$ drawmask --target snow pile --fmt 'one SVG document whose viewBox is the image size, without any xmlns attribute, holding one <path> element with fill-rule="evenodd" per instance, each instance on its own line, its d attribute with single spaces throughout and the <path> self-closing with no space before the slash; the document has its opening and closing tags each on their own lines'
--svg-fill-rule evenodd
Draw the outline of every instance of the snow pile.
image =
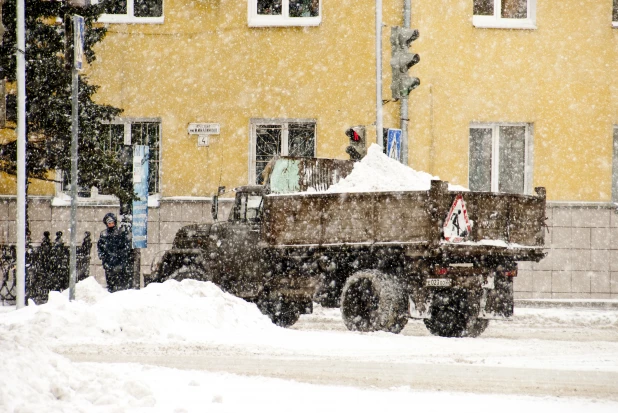
<svg viewBox="0 0 618 413">
<path fill-rule="evenodd" d="M 40 306 L 31 305 L 19 311 L 4 314 L 0 322 L 6 325 L 25 330 L 41 338 L 61 340 L 71 336 L 74 342 L 95 343 L 123 341 L 178 341 L 207 339 L 215 333 L 227 332 L 232 335 L 245 334 L 266 329 L 277 329 L 267 317 L 261 314 L 255 305 L 222 291 L 212 283 L 192 280 L 169 281 L 162 284 L 154 283 L 141 290 L 129 290 L 111 294 L 101 287 L 94 278 L 90 277 L 76 285 L 76 302 L 69 302 L 67 293 L 50 292 L 48 303 Z"/>
<path fill-rule="evenodd" d="M 3 357 L 0 366 L 0 412 L 122 412 L 130 409 L 149 408 L 155 405 L 155 397 L 151 389 L 131 376 L 117 374 L 114 367 L 100 366 L 96 364 L 76 364 L 54 353 L 44 345 L 44 341 L 25 330 L 0 325 L 0 353 Z"/>
<path fill-rule="evenodd" d="M 327 191 L 335 193 L 350 192 L 393 191 L 413 191 L 430 190 L 431 180 L 439 180 L 439 177 L 433 176 L 428 173 L 415 170 L 385 155 L 377 144 L 372 144 L 368 149 L 367 155 L 359 162 L 355 162 L 353 170 L 348 176 L 330 187 Z M 465 187 L 449 184 L 449 190 L 456 191 L 469 191 Z"/>
<path fill-rule="evenodd" d="M 213 336 L 248 341 L 253 335 L 281 329 L 273 325 L 268 318 L 260 313 L 256 306 L 222 291 L 212 283 L 192 280 L 170 281 L 160 284 L 152 284 L 142 290 L 130 290 L 110 294 L 91 277 L 76 284 L 76 301 L 68 301 L 68 291 L 50 293 L 48 303 L 38 306 L 31 302 L 28 307 L 15 311 L 0 312 L 0 353 L 4 357 L 0 367 L 0 412 L 62 411 L 73 412 L 148 411 L 158 402 L 154 387 L 145 380 L 149 373 L 148 368 L 137 366 L 120 368 L 131 374 L 118 374 L 118 367 L 87 363 L 73 363 L 52 351 L 50 346 L 61 345 L 75 347 L 104 344 L 131 345 L 136 342 L 155 343 L 177 343 L 189 340 L 207 340 Z"/>
</svg>

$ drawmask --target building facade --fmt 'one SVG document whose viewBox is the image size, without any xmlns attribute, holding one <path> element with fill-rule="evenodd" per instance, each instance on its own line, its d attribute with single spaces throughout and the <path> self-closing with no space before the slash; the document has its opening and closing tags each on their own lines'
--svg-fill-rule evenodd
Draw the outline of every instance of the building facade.
<svg viewBox="0 0 618 413">
<path fill-rule="evenodd" d="M 96 47 L 97 59 L 86 71 L 92 83 L 101 86 L 96 100 L 125 109 L 121 117 L 110 124 L 101 141 L 112 147 L 137 143 L 150 145 L 150 177 L 149 248 L 142 253 L 142 269 L 147 275 L 150 263 L 160 251 L 170 248 L 175 231 L 185 223 L 210 220 L 209 198 L 222 186 L 228 189 L 259 181 L 262 168 L 274 154 L 346 158 L 347 127 L 365 124 L 369 143 L 375 141 L 375 3 L 362 4 L 349 0 L 248 0 L 244 1 L 130 0 L 110 4 L 100 21 L 109 29 L 106 38 Z M 548 199 L 547 258 L 536 264 L 523 263 L 515 285 L 518 298 L 618 298 L 618 218 L 614 202 L 618 196 L 618 1 L 547 2 L 534 0 L 411 1 L 411 26 L 421 33 L 411 48 L 422 60 L 410 70 L 422 83 L 409 96 L 408 141 L 410 166 L 475 190 L 533 194 L 534 186 L 545 186 Z M 66 186 L 32 183 L 32 239 L 40 239 L 43 230 L 68 230 L 68 209 L 65 196 Z M 384 127 L 399 127 L 399 103 L 390 99 L 390 26 L 402 26 L 404 0 L 383 1 L 382 64 Z M 79 229 L 99 233 L 104 212 L 118 208 L 113 198 L 92 188 L 81 189 Z M 0 242 L 14 242 L 14 181 L 6 175 L 0 176 Z M 189 133 L 190 123 L 217 123 L 219 131 L 206 137 Z M 0 139 L 12 139 L 13 129 L 0 129 Z M 92 272 L 102 281 L 102 273 L 95 259 Z"/>
</svg>

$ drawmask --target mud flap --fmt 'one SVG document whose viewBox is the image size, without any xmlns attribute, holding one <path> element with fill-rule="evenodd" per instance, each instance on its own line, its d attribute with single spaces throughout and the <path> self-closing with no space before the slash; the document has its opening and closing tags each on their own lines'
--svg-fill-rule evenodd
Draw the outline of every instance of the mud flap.
<svg viewBox="0 0 618 413">
<path fill-rule="evenodd" d="M 513 282 L 512 278 L 501 275 L 493 275 L 487 276 L 487 281 L 483 285 L 483 291 L 481 297 L 479 318 L 504 320 L 513 316 L 514 309 L 513 286 Z"/>
</svg>

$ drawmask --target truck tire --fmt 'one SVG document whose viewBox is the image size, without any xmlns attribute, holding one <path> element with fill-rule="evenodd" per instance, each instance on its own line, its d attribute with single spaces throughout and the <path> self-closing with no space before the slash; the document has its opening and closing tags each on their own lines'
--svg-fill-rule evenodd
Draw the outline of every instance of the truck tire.
<svg viewBox="0 0 618 413">
<path fill-rule="evenodd" d="M 469 302 L 469 294 L 463 291 L 451 290 L 435 291 L 430 311 L 431 313 L 430 319 L 423 319 L 425 325 L 432 335 L 444 337 L 477 337 L 487 328 L 489 321 L 485 319 L 478 319 L 478 308 L 476 308 Z"/>
<path fill-rule="evenodd" d="M 407 323 L 409 314 L 409 303 L 404 290 L 394 278 L 376 270 L 362 270 L 349 277 L 344 286 L 341 298 L 341 311 L 344 323 L 349 330 L 367 332 L 380 330 L 395 333 L 401 332 Z"/>
<path fill-rule="evenodd" d="M 211 281 L 211 279 L 206 273 L 203 269 L 196 265 L 191 265 L 183 266 L 173 271 L 164 281 L 171 279 L 179 281 L 186 279 L 192 279 L 202 281 Z"/>
<path fill-rule="evenodd" d="M 257 305 L 259 310 L 264 314 L 268 316 L 275 325 L 286 328 L 291 326 L 297 322 L 300 316 L 300 310 L 295 302 L 285 297 L 278 297 L 276 298 L 263 298 L 258 300 Z"/>
</svg>

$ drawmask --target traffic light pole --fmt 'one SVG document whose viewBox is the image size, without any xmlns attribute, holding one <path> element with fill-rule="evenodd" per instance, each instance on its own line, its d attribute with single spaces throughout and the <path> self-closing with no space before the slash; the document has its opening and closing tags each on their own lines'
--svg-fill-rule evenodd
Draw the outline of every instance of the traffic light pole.
<svg viewBox="0 0 618 413">
<path fill-rule="evenodd" d="M 376 92 L 376 142 L 383 150 L 383 112 L 382 89 L 382 0 L 376 0 L 375 12 L 376 14 L 376 25 L 375 29 L 376 33 Z"/>
<path fill-rule="evenodd" d="M 407 95 L 401 98 L 400 103 L 400 128 L 402 132 L 401 137 L 401 149 L 402 163 L 407 166 L 409 161 L 408 154 L 409 149 L 408 140 L 408 124 L 409 120 L 408 97 Z M 403 23 L 403 28 L 409 29 L 411 25 L 411 0 L 404 0 Z"/>
</svg>

